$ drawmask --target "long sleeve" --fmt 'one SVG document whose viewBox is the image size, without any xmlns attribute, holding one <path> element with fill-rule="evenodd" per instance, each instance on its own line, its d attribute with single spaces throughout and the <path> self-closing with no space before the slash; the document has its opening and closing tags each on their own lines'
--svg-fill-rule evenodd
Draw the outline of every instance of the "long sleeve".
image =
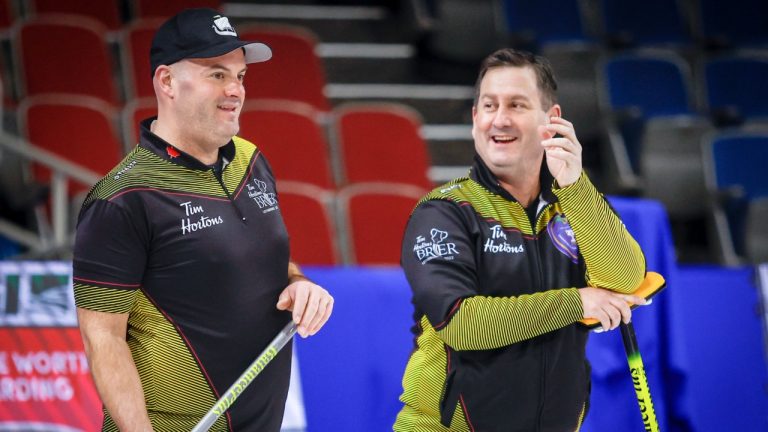
<svg viewBox="0 0 768 432">
<path fill-rule="evenodd" d="M 401 262 L 414 294 L 413 299 L 417 312 L 423 313 L 442 340 L 455 350 L 481 350 L 498 348 L 540 335 L 573 323 L 582 317 L 583 313 L 579 294 L 575 288 L 560 289 L 524 295 L 500 297 L 479 295 L 476 257 L 478 240 L 472 232 L 471 221 L 464 219 L 459 206 L 449 201 L 433 200 L 421 204 L 414 212 L 409 221 L 404 239 Z M 509 283 L 517 282 L 510 278 Z"/>
<path fill-rule="evenodd" d="M 589 285 L 626 293 L 631 292 L 639 285 L 645 275 L 645 258 L 638 244 L 602 195 L 594 187 L 584 173 L 577 182 L 562 189 L 552 188 L 574 232 L 580 252 L 584 259 L 587 269 L 586 279 Z"/>
<path fill-rule="evenodd" d="M 459 309 L 446 325 L 440 328 L 436 328 L 438 336 L 447 344 L 457 350 L 477 350 L 498 348 L 529 339 L 571 324 L 583 316 L 580 297 L 576 288 L 567 288 L 514 297 L 489 297 L 477 296 L 468 298 L 462 301 Z"/>
</svg>

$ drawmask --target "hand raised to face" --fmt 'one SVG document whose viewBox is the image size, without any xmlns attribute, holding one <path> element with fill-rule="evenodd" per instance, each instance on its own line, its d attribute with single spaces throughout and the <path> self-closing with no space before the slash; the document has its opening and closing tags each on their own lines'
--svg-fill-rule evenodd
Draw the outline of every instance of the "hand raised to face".
<svg viewBox="0 0 768 432">
<path fill-rule="evenodd" d="M 552 116 L 549 124 L 537 127 L 542 139 L 541 144 L 544 148 L 547 165 L 550 172 L 557 182 L 560 189 L 574 183 L 579 179 L 582 169 L 582 147 L 578 140 L 572 123 L 560 117 Z"/>
</svg>

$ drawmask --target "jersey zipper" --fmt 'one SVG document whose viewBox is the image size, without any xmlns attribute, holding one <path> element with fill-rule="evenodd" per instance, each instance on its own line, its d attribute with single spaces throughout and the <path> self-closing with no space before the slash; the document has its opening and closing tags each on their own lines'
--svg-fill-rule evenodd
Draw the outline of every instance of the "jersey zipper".
<svg viewBox="0 0 768 432">
<path fill-rule="evenodd" d="M 533 226 L 531 227 L 531 231 L 536 238 L 537 236 L 537 241 L 534 242 L 535 246 L 534 260 L 536 264 L 538 279 L 537 277 L 538 287 L 537 293 L 543 289 L 544 275 L 541 260 L 541 255 L 536 227 L 538 226 L 539 219 L 544 212 L 551 204 L 546 204 L 541 210 L 537 212 Z M 541 364 L 540 395 L 537 416 L 537 431 L 541 431 L 541 426 L 542 418 L 546 395 L 546 378 L 547 356 L 545 346 L 541 346 Z"/>
<path fill-rule="evenodd" d="M 224 174 L 218 175 L 216 174 L 215 169 L 211 168 L 211 174 L 215 177 L 222 188 L 233 207 L 235 212 L 243 223 L 247 225 L 247 219 L 236 204 L 233 198 L 228 190 L 225 185 L 222 178 Z"/>
</svg>

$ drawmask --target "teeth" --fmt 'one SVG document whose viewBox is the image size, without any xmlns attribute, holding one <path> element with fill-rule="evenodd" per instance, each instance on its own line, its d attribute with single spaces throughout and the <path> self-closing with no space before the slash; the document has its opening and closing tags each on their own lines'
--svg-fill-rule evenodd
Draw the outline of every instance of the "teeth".
<svg viewBox="0 0 768 432">
<path fill-rule="evenodd" d="M 497 142 L 510 142 L 514 140 L 514 138 L 512 137 L 493 137 L 493 140 Z"/>
</svg>

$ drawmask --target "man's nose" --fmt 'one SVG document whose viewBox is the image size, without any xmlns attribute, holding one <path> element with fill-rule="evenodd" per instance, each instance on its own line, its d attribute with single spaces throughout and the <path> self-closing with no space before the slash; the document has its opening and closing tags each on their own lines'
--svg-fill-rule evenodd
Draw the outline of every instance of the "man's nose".
<svg viewBox="0 0 768 432">
<path fill-rule="evenodd" d="M 500 107 L 496 112 L 493 121 L 493 126 L 497 128 L 502 128 L 509 127 L 512 123 L 511 115 L 510 111 L 502 107 Z"/>
<path fill-rule="evenodd" d="M 226 96 L 231 97 L 231 96 L 238 97 L 242 97 L 245 92 L 243 84 L 240 80 L 236 79 L 229 81 L 225 87 Z"/>
</svg>

